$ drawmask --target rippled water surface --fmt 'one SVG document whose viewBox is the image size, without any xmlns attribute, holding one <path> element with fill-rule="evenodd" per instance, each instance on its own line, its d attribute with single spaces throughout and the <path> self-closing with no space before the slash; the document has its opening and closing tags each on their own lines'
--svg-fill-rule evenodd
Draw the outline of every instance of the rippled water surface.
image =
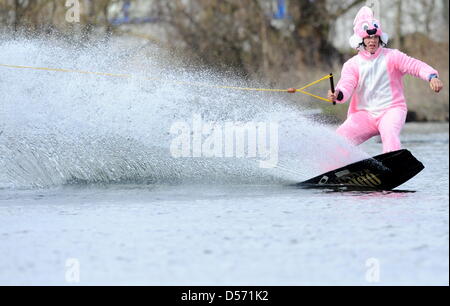
<svg viewBox="0 0 450 306">
<path fill-rule="evenodd" d="M 248 285 L 375 284 L 448 285 L 449 261 L 449 218 L 448 125 L 433 126 L 427 125 L 409 125 L 404 134 L 404 143 L 426 167 L 423 172 L 399 189 L 414 192 L 364 193 L 341 193 L 322 191 L 300 190 L 279 184 L 259 185 L 126 185 L 60 187 L 44 190 L 4 190 L 0 192 L 0 284 L 71 284 L 66 281 L 67 271 L 72 268 L 70 259 L 76 259 L 80 269 L 80 284 Z M 370 153 L 378 153 L 381 145 L 373 141 L 363 146 Z M 379 267 L 379 274 L 374 274 L 372 269 Z M 421 130 L 427 127 L 431 129 L 428 133 Z"/>
<path fill-rule="evenodd" d="M 178 68 L 157 49 L 147 54 L 109 42 L 77 48 L 57 40 L 1 39 L 0 44 L 0 63 L 6 64 L 132 74 L 131 78 L 107 78 L 96 75 L 0 67 L 0 285 L 96 284 L 181 285 L 308 285 L 317 284 L 448 285 L 449 273 L 449 167 L 448 124 L 408 124 L 402 136 L 404 146 L 425 164 L 425 170 L 394 192 L 360 193 L 302 190 L 287 186 L 324 172 L 380 153 L 381 146 L 375 139 L 359 147 L 353 147 L 334 133 L 334 128 L 307 118 L 308 109 L 302 107 L 306 97 L 298 96 L 297 106 L 286 103 L 286 95 L 224 90 L 213 85 L 251 86 L 245 81 L 219 75 L 215 72 Z M 174 135 L 170 133 L 173 124 L 194 125 L 192 120 L 199 117 L 207 123 L 274 123 L 278 125 L 278 167 L 268 169 L 259 167 L 258 158 L 174 158 L 169 151 Z M 207 87 L 178 86 L 181 83 L 207 83 Z"/>
</svg>

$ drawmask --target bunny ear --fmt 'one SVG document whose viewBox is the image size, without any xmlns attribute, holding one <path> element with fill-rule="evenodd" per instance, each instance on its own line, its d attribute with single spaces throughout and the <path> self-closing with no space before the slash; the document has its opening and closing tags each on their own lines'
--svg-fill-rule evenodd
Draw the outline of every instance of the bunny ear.
<svg viewBox="0 0 450 306">
<path fill-rule="evenodd" d="M 354 20 L 354 25 L 355 25 L 361 21 L 364 20 L 371 20 L 374 18 L 374 14 L 371 8 L 364 6 L 358 12 Z"/>
<path fill-rule="evenodd" d="M 352 35 L 349 40 L 349 43 L 350 45 L 353 49 L 357 49 L 363 41 L 360 37 L 356 35 Z"/>
</svg>

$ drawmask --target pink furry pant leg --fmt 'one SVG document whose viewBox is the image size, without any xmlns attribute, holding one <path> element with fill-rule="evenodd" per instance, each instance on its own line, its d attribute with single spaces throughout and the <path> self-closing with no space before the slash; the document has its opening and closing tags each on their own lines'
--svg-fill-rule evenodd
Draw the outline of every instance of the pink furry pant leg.
<svg viewBox="0 0 450 306">
<path fill-rule="evenodd" d="M 399 150 L 401 150 L 400 133 L 405 123 L 406 119 L 407 110 L 400 108 L 393 108 L 384 112 L 381 116 L 375 117 L 366 111 L 359 111 L 350 115 L 344 123 L 335 131 L 340 135 L 346 138 L 353 144 L 358 145 L 377 135 L 380 135 L 382 140 L 384 153 Z"/>
</svg>

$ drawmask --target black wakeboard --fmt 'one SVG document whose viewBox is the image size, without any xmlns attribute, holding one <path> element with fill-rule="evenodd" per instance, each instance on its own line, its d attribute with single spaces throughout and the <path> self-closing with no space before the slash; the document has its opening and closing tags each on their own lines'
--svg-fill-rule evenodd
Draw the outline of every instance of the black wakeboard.
<svg viewBox="0 0 450 306">
<path fill-rule="evenodd" d="M 295 187 L 306 188 L 313 188 L 347 190 L 391 190 L 401 185 L 416 175 L 424 169 L 424 165 L 413 156 L 409 151 L 404 149 L 379 155 L 326 173 L 306 181 L 296 184 Z"/>
</svg>

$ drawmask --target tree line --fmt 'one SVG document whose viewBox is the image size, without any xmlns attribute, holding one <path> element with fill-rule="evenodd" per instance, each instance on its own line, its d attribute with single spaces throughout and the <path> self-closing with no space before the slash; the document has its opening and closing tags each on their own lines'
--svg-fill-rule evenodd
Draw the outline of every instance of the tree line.
<svg viewBox="0 0 450 306">
<path fill-rule="evenodd" d="M 207 65 L 228 69 L 240 69 L 250 74 L 265 74 L 303 67 L 313 67 L 326 68 L 343 61 L 348 54 L 336 48 L 330 38 L 336 20 L 351 10 L 371 2 L 364 0 L 345 0 L 341 1 L 325 0 L 284 0 L 288 13 L 281 21 L 273 17 L 273 4 L 278 1 L 266 0 L 145 0 L 79 0 L 81 8 L 79 25 L 68 24 L 64 19 L 67 8 L 67 0 L 0 0 L 0 24 L 13 31 L 56 32 L 70 35 L 71 31 L 79 31 L 85 39 L 102 32 L 108 36 L 120 30 L 122 26 L 112 23 L 113 19 L 123 13 L 120 9 L 127 2 L 134 10 L 157 16 L 158 24 L 164 31 L 165 40 L 171 48 L 183 48 L 200 61 Z M 436 5 L 441 0 L 418 0 L 421 10 L 414 16 L 417 22 L 423 23 L 426 31 L 432 32 L 430 25 L 436 15 Z M 409 0 L 394 0 L 389 8 L 397 11 L 394 22 L 397 35 L 395 46 L 401 48 L 403 43 L 402 29 L 405 7 L 411 4 Z M 448 28 L 448 0 L 442 0 L 443 16 Z M 138 29 L 140 24 L 133 27 Z"/>
</svg>

